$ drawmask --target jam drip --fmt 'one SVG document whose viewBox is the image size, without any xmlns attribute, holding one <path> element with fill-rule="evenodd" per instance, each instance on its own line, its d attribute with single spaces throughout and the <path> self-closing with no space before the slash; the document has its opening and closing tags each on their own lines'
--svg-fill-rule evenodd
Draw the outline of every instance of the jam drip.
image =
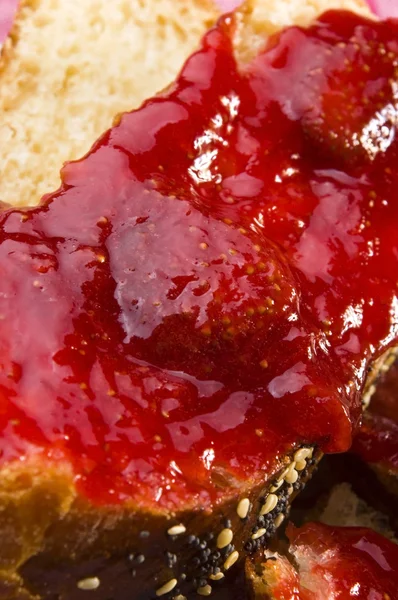
<svg viewBox="0 0 398 600">
<path fill-rule="evenodd" d="M 309 29 L 291 28 L 274 37 L 252 62 L 238 68 L 232 49 L 234 22 L 228 17 L 205 36 L 202 46 L 187 62 L 173 86 L 134 112 L 125 114 L 82 160 L 64 166 L 60 191 L 46 197 L 38 208 L 4 210 L 0 222 L 0 307 L 1 389 L 0 436 L 1 464 L 38 455 L 50 460 L 66 460 L 72 467 L 80 493 L 98 503 L 139 502 L 169 508 L 211 503 L 230 496 L 245 482 L 263 481 L 288 449 L 300 443 L 318 444 L 326 452 L 346 451 L 360 414 L 360 400 L 368 365 L 396 340 L 398 323 L 397 161 L 398 23 L 374 23 L 348 13 L 329 12 Z"/>
</svg>

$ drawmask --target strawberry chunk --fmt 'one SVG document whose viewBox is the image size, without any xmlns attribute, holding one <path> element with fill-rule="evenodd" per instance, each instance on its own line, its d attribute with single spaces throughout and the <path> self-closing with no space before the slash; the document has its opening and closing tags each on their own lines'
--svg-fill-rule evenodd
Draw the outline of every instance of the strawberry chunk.
<svg viewBox="0 0 398 600">
<path fill-rule="evenodd" d="M 396 600 L 398 580 L 398 546 L 394 543 L 373 531 L 365 528 L 341 528 L 327 526 L 319 523 L 310 523 L 298 530 L 292 525 L 288 525 L 287 534 L 291 544 L 289 550 L 295 567 L 286 557 L 266 552 L 266 561 L 259 559 L 255 567 L 249 561 L 246 569 L 253 596 L 257 600 L 350 600 L 354 597 L 363 600 Z"/>
</svg>

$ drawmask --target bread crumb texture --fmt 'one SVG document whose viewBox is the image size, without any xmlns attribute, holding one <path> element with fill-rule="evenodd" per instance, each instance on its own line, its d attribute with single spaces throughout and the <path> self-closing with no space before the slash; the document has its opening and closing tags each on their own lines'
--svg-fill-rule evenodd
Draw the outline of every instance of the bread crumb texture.
<svg viewBox="0 0 398 600">
<path fill-rule="evenodd" d="M 265 35 L 272 35 L 282 28 L 292 25 L 307 26 L 315 19 L 324 12 L 333 9 L 349 10 L 372 18 L 372 14 L 365 0 L 288 0 L 284 1 L 278 0 L 247 0 L 239 11 L 240 19 L 240 24 L 237 32 L 236 41 L 238 56 L 241 61 L 245 62 L 255 55 L 264 44 Z"/>
<path fill-rule="evenodd" d="M 322 522 L 328 525 L 347 527 L 366 527 L 372 529 L 396 542 L 398 541 L 390 528 L 388 517 L 372 508 L 355 494 L 348 483 L 342 483 L 335 486 L 331 492 L 326 505 L 319 517 Z"/>
<path fill-rule="evenodd" d="M 172 81 L 188 55 L 196 48 L 203 33 L 217 18 L 216 6 L 209 0 L 69 0 L 27 0 L 22 5 L 13 30 L 3 49 L 0 80 L 0 200 L 15 205 L 36 204 L 42 195 L 59 187 L 59 171 L 64 161 L 78 158 L 87 152 L 97 137 L 110 127 L 115 114 L 137 107 L 145 99 L 153 95 Z"/>
<path fill-rule="evenodd" d="M 305 26 L 325 11 L 335 8 L 350 10 L 369 15 L 369 10 L 364 2 L 360 0 L 341 0 L 337 1 L 329 0 L 291 0 L 287 2 L 281 2 L 281 0 L 250 0 L 248 6 L 253 27 L 263 30 L 266 23 L 268 32 L 273 32 L 287 25 L 293 24 Z"/>
<path fill-rule="evenodd" d="M 0 69 L 0 200 L 15 205 L 35 205 L 44 193 L 57 189 L 60 183 L 59 170 L 65 161 L 79 158 L 87 152 L 96 138 L 111 125 L 115 114 L 138 107 L 141 102 L 166 86 L 175 78 L 185 59 L 198 45 L 201 35 L 217 20 L 218 12 L 212 0 L 67 0 L 24 0 L 13 30 L 3 49 Z M 332 7 L 330 0 L 250 0 L 243 5 L 236 42 L 238 51 L 251 54 L 264 42 L 264 35 L 291 23 L 306 24 L 323 11 Z M 361 0 L 341 0 L 331 3 L 336 7 L 366 11 Z"/>
</svg>

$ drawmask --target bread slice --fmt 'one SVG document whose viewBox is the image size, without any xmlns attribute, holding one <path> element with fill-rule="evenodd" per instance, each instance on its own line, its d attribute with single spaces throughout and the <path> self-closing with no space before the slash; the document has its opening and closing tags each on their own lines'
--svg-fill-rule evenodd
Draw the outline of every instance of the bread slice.
<svg viewBox="0 0 398 600">
<path fill-rule="evenodd" d="M 270 482 L 252 485 L 241 499 L 241 491 L 227 503 L 219 506 L 212 513 L 188 511 L 184 514 L 173 515 L 169 514 L 149 515 L 142 511 L 123 510 L 108 508 L 101 510 L 92 506 L 77 495 L 71 471 L 62 464 L 56 468 L 41 461 L 32 462 L 29 467 L 16 465 L 2 471 L 0 528 L 6 541 L 1 558 L 4 598 L 85 598 L 89 590 L 92 598 L 104 600 L 114 597 L 120 600 L 175 593 L 181 599 L 172 574 L 175 557 L 188 569 L 179 575 L 183 586 L 194 585 L 201 595 L 207 595 L 212 585 L 201 577 L 210 573 L 217 581 L 219 572 L 212 572 L 207 550 L 212 548 L 211 557 L 214 561 L 214 534 L 230 528 L 230 519 L 236 533 L 234 542 L 240 549 L 255 525 L 256 512 L 246 520 L 244 513 L 248 505 L 258 504 L 260 498 L 270 491 Z M 240 26 L 237 49 L 242 57 L 246 55 L 251 41 L 259 43 L 260 35 L 255 39 L 251 23 L 258 3 L 251 2 L 239 14 Z M 295 447 L 268 476 L 281 480 L 277 499 L 286 508 L 289 485 L 285 468 L 293 461 Z M 181 543 L 178 537 L 180 520 L 192 533 L 191 546 L 187 550 L 185 537 Z M 275 11 L 275 19 L 269 18 L 264 22 L 264 31 L 272 32 L 278 22 L 280 12 L 278 4 Z M 236 556 L 234 551 L 225 557 L 226 572 Z M 280 520 L 280 512 L 274 515 L 273 528 Z M 136 544 L 136 552 L 131 552 L 132 539 Z M 315 9 L 307 14 L 315 16 Z"/>
<path fill-rule="evenodd" d="M 166 86 L 174 79 L 187 56 L 197 47 L 200 37 L 220 15 L 214 0 L 117 0 L 23 0 L 15 25 L 3 49 L 0 67 L 0 201 L 14 205 L 35 205 L 43 194 L 56 189 L 60 185 L 59 170 L 63 162 L 79 158 L 88 151 L 93 141 L 112 124 L 114 114 L 134 108 Z M 300 1 L 259 0 L 246 8 L 245 33 L 239 43 L 242 52 L 255 52 L 258 45 L 264 43 L 264 35 L 291 23 L 305 24 L 331 6 L 329 0 Z M 363 0 L 337 0 L 332 6 L 368 12 Z"/>
<path fill-rule="evenodd" d="M 64 161 L 78 158 L 88 151 L 92 142 L 111 125 L 115 114 L 138 106 L 144 99 L 153 95 L 172 81 L 188 55 L 196 48 L 203 33 L 215 20 L 219 14 L 213 0 L 159 0 L 155 2 L 150 0 L 67 0 L 23 0 L 13 29 L 3 49 L 0 67 L 0 145 L 3 150 L 0 160 L 0 198 L 3 202 L 24 205 L 37 203 L 43 194 L 60 186 L 59 169 Z"/>
</svg>

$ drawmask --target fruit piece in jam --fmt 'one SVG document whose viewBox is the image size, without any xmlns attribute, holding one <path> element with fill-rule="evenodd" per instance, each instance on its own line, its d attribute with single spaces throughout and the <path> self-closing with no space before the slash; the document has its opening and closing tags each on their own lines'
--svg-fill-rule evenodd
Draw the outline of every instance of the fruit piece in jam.
<svg viewBox="0 0 398 600">
<path fill-rule="evenodd" d="M 363 459 L 367 463 L 377 465 L 382 468 L 398 477 L 398 423 L 394 420 L 382 416 L 373 412 L 370 412 L 364 416 L 363 422 L 354 440 L 352 452 Z"/>
<path fill-rule="evenodd" d="M 355 436 L 351 450 L 352 454 L 361 459 L 362 462 L 374 470 L 382 484 L 387 487 L 387 494 L 392 493 L 398 494 L 398 359 L 380 378 L 375 393 L 372 397 L 369 408 L 364 415 L 362 423 Z M 393 513 L 396 514 L 396 507 L 394 501 Z"/>
<path fill-rule="evenodd" d="M 248 558 L 246 569 L 249 585 L 256 600 L 330 600 L 335 599 L 348 600 L 354 597 L 363 600 L 393 600 L 397 598 L 398 572 L 398 545 L 369 529 L 352 527 L 348 528 L 327 526 L 319 523 L 310 523 L 299 529 L 289 524 L 287 533 L 291 544 L 289 550 L 296 564 L 296 569 L 284 556 L 268 554 L 268 560 L 254 563 Z"/>
<path fill-rule="evenodd" d="M 300 443 L 317 444 L 326 452 L 346 451 L 361 411 L 361 396 L 368 365 L 396 340 L 398 327 L 397 148 L 398 23 L 374 23 L 346 12 L 329 12 L 309 29 L 291 28 L 273 38 L 250 64 L 237 66 L 232 47 L 234 21 L 229 16 L 205 36 L 201 49 L 189 59 L 172 88 L 125 116 L 98 141 L 86 157 L 63 168 L 61 189 L 45 198 L 39 208 L 3 210 L 0 225 L 0 308 L 1 388 L 0 440 L 1 464 L 38 455 L 71 463 L 79 491 L 95 503 L 156 503 L 159 509 L 210 505 L 271 474 L 285 452 Z"/>
</svg>

